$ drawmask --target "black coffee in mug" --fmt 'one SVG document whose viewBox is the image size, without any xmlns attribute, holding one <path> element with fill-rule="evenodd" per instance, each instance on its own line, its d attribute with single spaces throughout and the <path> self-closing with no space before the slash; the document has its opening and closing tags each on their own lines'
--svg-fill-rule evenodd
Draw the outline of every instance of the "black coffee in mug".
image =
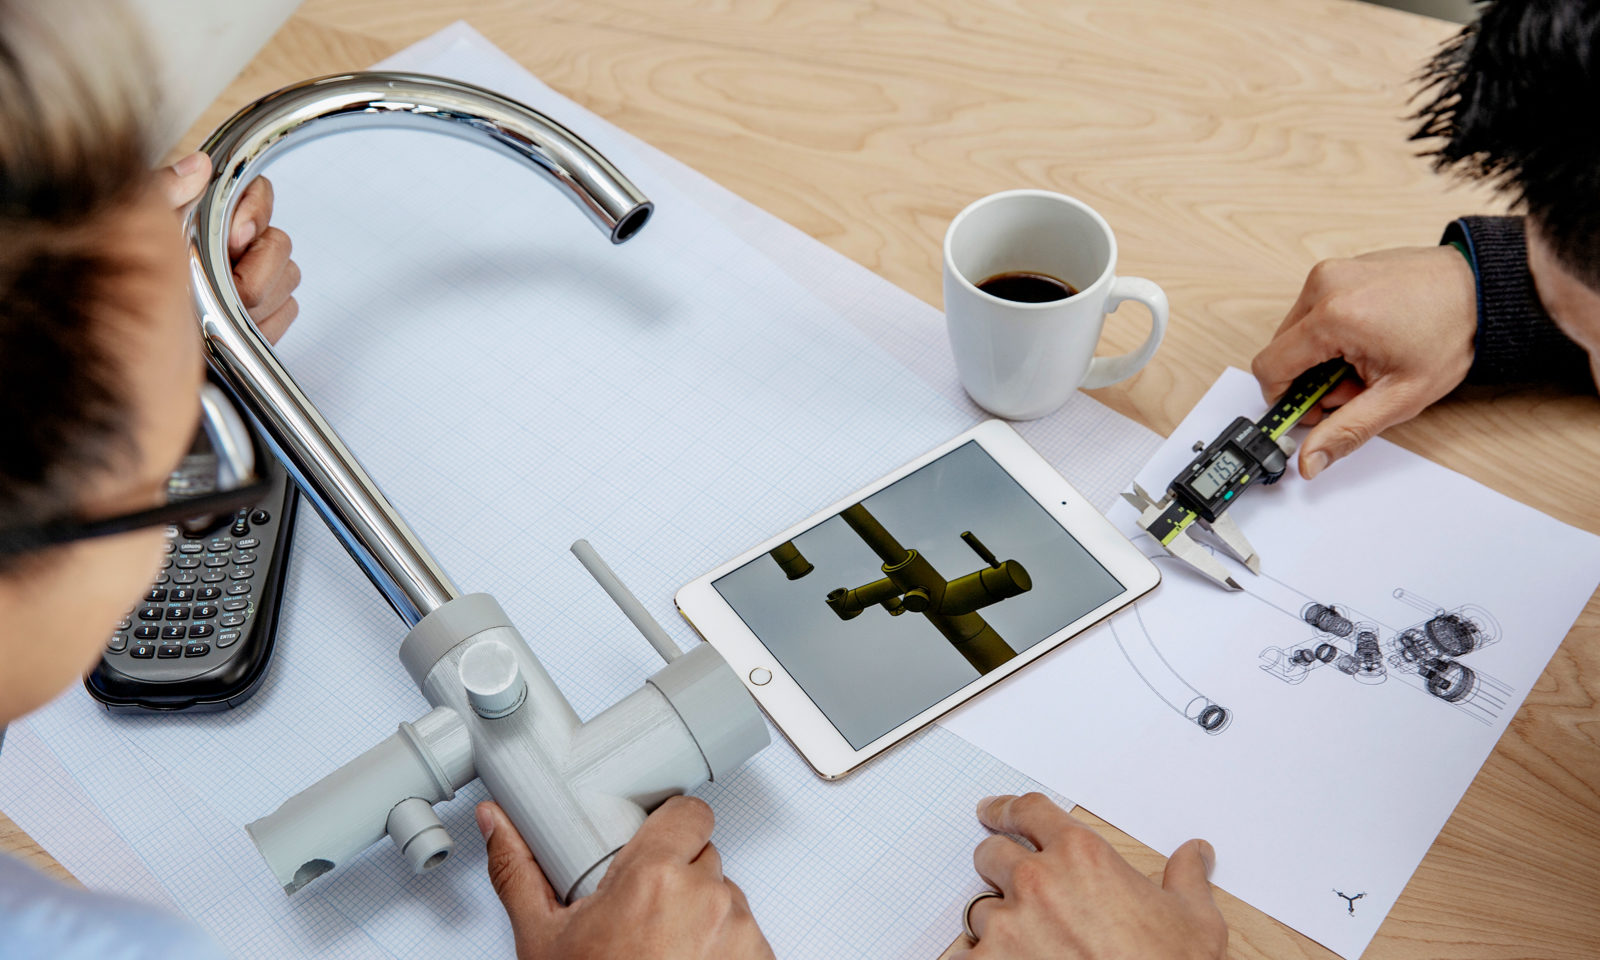
<svg viewBox="0 0 1600 960">
<path fill-rule="evenodd" d="M 1078 290 L 1070 284 L 1047 274 L 1023 271 L 1015 271 L 994 275 L 977 284 L 977 288 L 993 296 L 1014 302 L 1029 303 L 1044 303 L 1065 299 L 1076 294 Z"/>
</svg>

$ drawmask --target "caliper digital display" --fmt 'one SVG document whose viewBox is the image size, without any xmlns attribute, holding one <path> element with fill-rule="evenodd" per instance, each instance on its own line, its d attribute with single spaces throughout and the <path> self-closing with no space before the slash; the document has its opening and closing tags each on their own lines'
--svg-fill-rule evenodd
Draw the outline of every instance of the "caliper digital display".
<svg viewBox="0 0 1600 960">
<path fill-rule="evenodd" d="M 1288 457 L 1275 440 L 1250 419 L 1241 417 L 1236 419 L 1175 478 L 1168 489 L 1173 500 L 1207 521 L 1215 520 L 1245 488 L 1254 483 L 1273 483 L 1284 473 Z"/>
<path fill-rule="evenodd" d="M 1238 474 L 1243 464 L 1242 458 L 1232 451 L 1224 450 L 1215 457 L 1209 465 L 1203 467 L 1191 484 L 1197 493 L 1208 499 L 1214 497 L 1218 490 Z"/>
</svg>

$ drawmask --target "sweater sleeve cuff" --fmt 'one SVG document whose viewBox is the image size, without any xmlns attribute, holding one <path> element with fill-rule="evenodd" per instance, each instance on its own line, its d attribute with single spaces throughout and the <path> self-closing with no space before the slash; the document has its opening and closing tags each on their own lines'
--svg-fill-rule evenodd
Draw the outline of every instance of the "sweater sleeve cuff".
<svg viewBox="0 0 1600 960">
<path fill-rule="evenodd" d="M 1459 218 L 1447 227 L 1440 243 L 1460 242 L 1467 250 L 1477 281 L 1478 320 L 1474 360 L 1465 382 L 1480 384 L 1551 383 L 1594 389 L 1587 351 L 1564 335 L 1542 307 L 1528 266 L 1523 217 L 1472 216 Z"/>
</svg>

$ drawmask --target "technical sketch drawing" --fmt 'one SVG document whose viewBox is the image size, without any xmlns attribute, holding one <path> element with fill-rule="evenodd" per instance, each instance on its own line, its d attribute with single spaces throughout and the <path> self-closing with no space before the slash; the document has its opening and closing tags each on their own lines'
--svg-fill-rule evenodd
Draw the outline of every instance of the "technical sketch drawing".
<svg viewBox="0 0 1600 960">
<path fill-rule="evenodd" d="M 902 546 L 860 502 L 841 510 L 840 516 L 881 559 L 883 578 L 855 588 L 840 587 L 829 592 L 824 601 L 842 621 L 852 620 L 870 606 L 880 606 L 894 617 L 908 611 L 922 614 L 981 675 L 1014 658 L 1017 653 L 977 611 L 1032 590 L 1032 580 L 1023 565 L 1012 558 L 1001 562 L 970 530 L 959 535 L 987 566 L 953 580 L 946 580 L 920 552 Z M 768 552 L 790 581 L 801 579 L 814 569 L 790 540 Z"/>
<path fill-rule="evenodd" d="M 1214 735 L 1223 732 L 1232 721 L 1232 712 L 1211 700 L 1187 682 L 1170 664 L 1156 647 L 1144 623 L 1137 604 L 1133 604 L 1127 613 L 1121 614 L 1108 621 L 1112 634 L 1130 665 L 1151 690 L 1170 707 L 1207 733 Z"/>
<path fill-rule="evenodd" d="M 1349 915 L 1353 917 L 1355 915 L 1354 902 L 1365 897 L 1365 892 L 1352 895 L 1347 895 L 1336 889 L 1333 892 L 1341 898 L 1347 901 Z"/>
<path fill-rule="evenodd" d="M 1287 647 L 1268 647 L 1259 654 L 1260 670 L 1288 684 L 1301 684 L 1314 670 L 1327 666 L 1363 685 L 1383 684 L 1391 674 L 1480 722 L 1491 724 L 1511 699 L 1513 688 L 1462 662 L 1460 658 L 1500 640 L 1500 623 L 1486 610 L 1472 603 L 1449 610 L 1409 591 L 1396 588 L 1392 598 L 1427 615 L 1425 620 L 1397 630 L 1348 606 L 1317 602 L 1289 585 L 1264 574 L 1244 580 L 1243 593 L 1313 629 L 1311 638 Z M 1169 707 L 1210 735 L 1223 732 L 1233 720 L 1233 712 L 1210 699 L 1182 677 L 1160 653 L 1135 604 L 1109 622 L 1111 633 L 1135 673 Z M 1173 561 L 1171 556 L 1147 553 L 1154 562 Z M 1305 600 L 1296 614 L 1292 597 Z"/>
<path fill-rule="evenodd" d="M 1459 658 L 1500 640 L 1500 625 L 1487 610 L 1471 604 L 1449 610 L 1400 588 L 1392 596 L 1428 616 L 1424 621 L 1384 634 L 1384 627 L 1347 607 L 1310 601 L 1300 610 L 1300 619 L 1316 632 L 1308 641 L 1288 647 L 1268 647 L 1260 653 L 1260 670 L 1287 683 L 1301 684 L 1312 671 L 1327 665 L 1357 681 L 1370 684 L 1383 683 L 1392 672 L 1440 701 L 1453 705 L 1484 724 L 1494 720 L 1509 700 L 1512 688 L 1461 662 Z"/>
<path fill-rule="evenodd" d="M 1111 618 L 1107 623 L 1119 648 L 1135 672 L 1154 694 L 1180 715 L 1209 735 L 1221 734 L 1233 721 L 1233 712 L 1209 698 L 1184 679 L 1160 652 L 1144 622 L 1139 610 L 1139 604 L 1135 603 L 1125 612 Z M 1165 553 L 1147 554 L 1153 562 L 1174 562 L 1176 558 Z"/>
</svg>

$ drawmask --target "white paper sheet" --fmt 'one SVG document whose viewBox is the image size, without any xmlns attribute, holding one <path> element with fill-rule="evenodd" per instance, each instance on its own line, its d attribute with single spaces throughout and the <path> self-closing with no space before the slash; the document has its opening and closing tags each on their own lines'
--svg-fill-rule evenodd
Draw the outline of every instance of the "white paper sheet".
<svg viewBox="0 0 1600 960">
<path fill-rule="evenodd" d="M 1361 954 L 1600 580 L 1600 540 L 1380 439 L 1309 484 L 1292 474 L 1275 486 L 1253 489 L 1230 511 L 1263 559 L 1260 578 L 1226 560 L 1246 592 L 1227 593 L 1165 556 L 1125 503 L 1111 517 L 1158 561 L 1165 581 L 1149 597 L 948 718 L 944 725 L 1044 783 L 1067 789 L 1088 809 L 1167 854 L 1192 835 L 1208 838 L 1217 849 L 1217 884 L 1350 959 Z M 1388 641 L 1439 609 L 1460 611 L 1498 639 L 1452 659 L 1476 672 L 1475 695 L 1453 703 L 1433 694 Z M 1192 456 L 1191 443 L 1210 439 L 1236 415 L 1258 416 L 1265 410 L 1253 377 L 1229 369 L 1138 475 L 1145 488 L 1157 495 Z M 1340 672 L 1338 659 L 1306 671 L 1292 663 L 1296 651 L 1353 647 L 1308 625 L 1299 614 L 1309 602 L 1337 605 L 1355 624 L 1372 624 L 1385 656 L 1383 678 Z M 1230 710 L 1231 722 L 1209 735 L 1193 721 L 1200 697 Z M 1436 682 L 1446 694 L 1462 676 L 1452 668 Z"/>
<path fill-rule="evenodd" d="M 473 145 L 421 133 L 354 133 L 310 144 L 268 170 L 304 273 L 301 317 L 280 348 L 285 361 L 463 588 L 495 593 L 584 717 L 637 687 L 656 666 L 652 652 L 565 551 L 575 537 L 588 536 L 682 645 L 696 640 L 672 611 L 671 594 L 691 578 L 979 420 L 956 386 L 938 312 L 555 94 L 462 24 L 394 57 L 386 66 L 463 77 L 546 109 L 602 150 L 659 204 L 655 220 L 630 243 L 613 249 L 563 197 L 522 169 Z M 415 879 L 387 846 L 291 899 L 281 894 L 241 827 L 426 709 L 394 655 L 402 627 L 309 508 L 298 523 L 276 659 L 266 684 L 243 708 L 213 716 L 108 717 L 77 688 L 13 728 L 0 759 L 0 806 L 85 882 L 171 905 L 191 915 L 238 957 L 511 957 L 506 921 L 487 883 L 471 814 L 478 786 L 439 810 L 459 844 L 451 864 Z M 934 727 L 838 784 L 818 781 L 781 738 L 734 778 L 701 791 L 719 813 L 716 840 L 780 957 L 934 957 L 960 929 L 959 907 L 980 885 L 970 870 L 970 849 L 985 835 L 971 813 L 979 796 L 1035 786 L 950 733 Z M 1097 502 L 1105 503 L 1155 445 L 1151 433 L 1082 395 L 1026 434 Z M 1095 458 L 1072 455 L 1091 437 Z"/>
</svg>

